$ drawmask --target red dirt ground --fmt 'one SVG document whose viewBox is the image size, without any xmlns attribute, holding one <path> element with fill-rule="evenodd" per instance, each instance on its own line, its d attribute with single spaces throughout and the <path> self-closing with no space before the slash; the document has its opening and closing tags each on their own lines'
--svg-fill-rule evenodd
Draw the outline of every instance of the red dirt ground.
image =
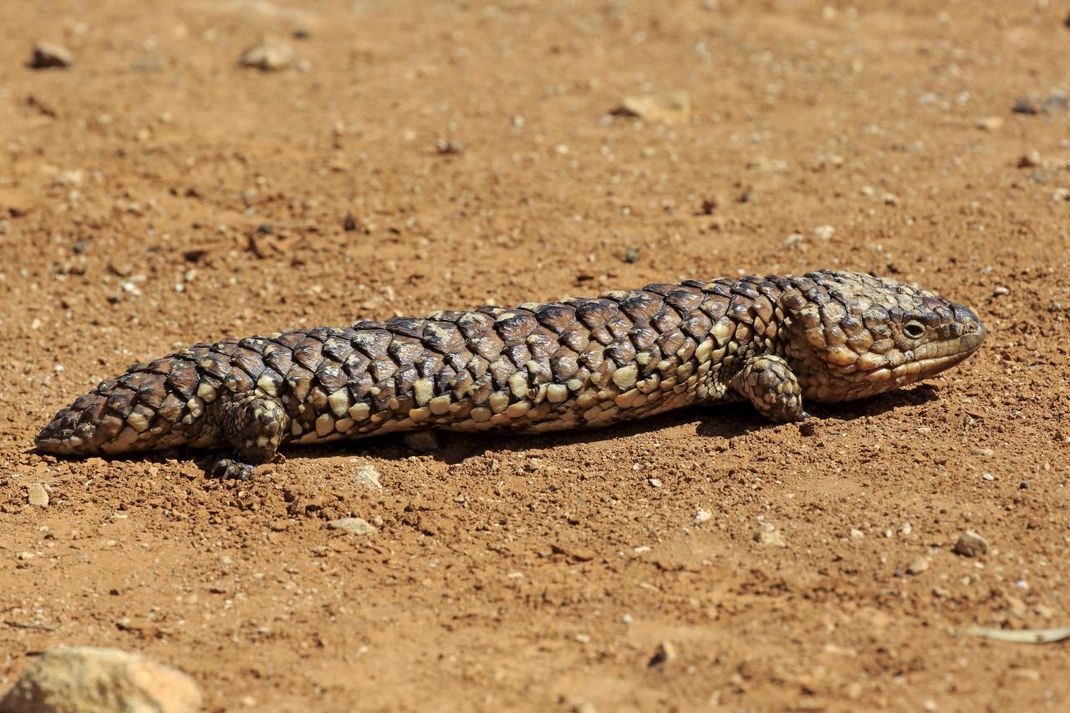
<svg viewBox="0 0 1070 713">
<path fill-rule="evenodd" d="M 0 689 L 9 686 L 37 652 L 66 643 L 135 649 L 192 674 L 213 711 L 730 710 L 1068 710 L 1067 645 L 1016 645 L 967 636 L 967 627 L 1042 628 L 1070 625 L 1070 403 L 1068 397 L 1070 114 L 1056 92 L 1067 87 L 1070 40 L 1062 2 L 828 1 L 342 2 L 62 0 L 0 3 L 0 322 L 5 342 L 0 368 Z M 991 330 L 984 349 L 957 369 L 912 390 L 860 403 L 817 408 L 814 433 L 764 423 L 743 407 L 688 411 L 597 433 L 528 438 L 443 436 L 441 450 L 416 455 L 397 440 L 291 452 L 250 484 L 208 481 L 186 453 L 125 460 L 58 460 L 32 453 L 32 436 L 57 409 L 104 377 L 192 342 L 300 326 L 583 294 L 687 277 L 802 271 L 820 266 L 868 271 L 918 283 L 975 308 Z M 672 124 L 609 115 L 623 97 L 686 91 L 692 116 Z M 237 57 L 264 37 L 291 44 L 298 64 L 275 73 L 238 67 Z M 76 57 L 71 68 L 35 71 L 25 65 L 36 40 L 64 43 Z M 376 523 L 378 534 L 364 538 L 327 529 L 326 521 L 351 514 Z M 981 558 L 953 554 L 962 531 L 977 530 L 991 545 Z M 361 464 L 381 471 L 381 492 L 354 479 Z M 27 504 L 32 482 L 50 489 L 47 509 Z M 1021 97 L 1034 97 L 1040 114 L 1012 113 Z M 663 641 L 676 655 L 648 666 Z"/>
</svg>

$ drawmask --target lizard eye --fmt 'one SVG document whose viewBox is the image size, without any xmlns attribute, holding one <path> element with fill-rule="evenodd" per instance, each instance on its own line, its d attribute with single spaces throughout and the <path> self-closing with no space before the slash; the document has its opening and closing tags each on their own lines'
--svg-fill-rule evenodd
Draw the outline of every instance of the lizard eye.
<svg viewBox="0 0 1070 713">
<path fill-rule="evenodd" d="M 919 321 L 910 321 L 905 324 L 903 328 L 903 332 L 908 338 L 915 339 L 921 338 L 925 333 L 925 327 Z"/>
</svg>

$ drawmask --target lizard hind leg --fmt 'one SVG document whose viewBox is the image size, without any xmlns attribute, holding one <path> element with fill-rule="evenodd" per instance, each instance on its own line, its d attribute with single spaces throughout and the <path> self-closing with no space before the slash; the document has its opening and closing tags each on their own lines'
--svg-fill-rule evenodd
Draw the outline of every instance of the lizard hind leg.
<svg viewBox="0 0 1070 713">
<path fill-rule="evenodd" d="M 803 420 L 808 416 L 803 409 L 801 387 L 796 376 L 784 359 L 773 355 L 760 355 L 748 359 L 744 366 L 733 378 L 730 385 L 732 389 L 751 402 L 759 413 L 772 420 L 782 422 Z"/>
<path fill-rule="evenodd" d="M 220 429 L 224 439 L 237 454 L 237 458 L 226 458 L 218 460 L 211 474 L 225 478 L 246 480 L 250 477 L 254 465 L 270 462 L 274 458 L 289 424 L 289 419 L 284 409 L 276 399 L 260 394 L 250 394 L 223 405 L 220 417 Z"/>
</svg>

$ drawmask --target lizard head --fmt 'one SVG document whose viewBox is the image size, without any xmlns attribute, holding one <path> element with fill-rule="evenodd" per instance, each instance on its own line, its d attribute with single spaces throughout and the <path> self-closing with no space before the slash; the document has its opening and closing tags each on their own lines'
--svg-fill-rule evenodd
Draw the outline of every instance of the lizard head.
<svg viewBox="0 0 1070 713">
<path fill-rule="evenodd" d="M 786 358 L 802 384 L 804 397 L 818 401 L 842 401 L 878 394 L 932 376 L 963 361 L 980 347 L 987 331 L 975 313 L 966 307 L 943 299 L 932 293 L 903 283 L 859 273 L 819 271 L 790 279 L 777 304 L 784 313 Z"/>
</svg>

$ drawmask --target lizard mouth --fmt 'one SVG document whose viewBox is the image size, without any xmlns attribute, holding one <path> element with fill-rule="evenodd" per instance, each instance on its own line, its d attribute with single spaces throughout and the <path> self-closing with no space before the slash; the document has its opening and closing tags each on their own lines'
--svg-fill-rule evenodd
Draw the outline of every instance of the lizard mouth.
<svg viewBox="0 0 1070 713">
<path fill-rule="evenodd" d="M 927 344 L 918 349 L 905 362 L 891 368 L 885 367 L 870 373 L 870 379 L 881 381 L 890 381 L 897 386 L 920 380 L 944 371 L 968 358 L 980 347 L 986 335 L 985 328 L 978 321 L 977 330 L 952 339 Z"/>
</svg>

